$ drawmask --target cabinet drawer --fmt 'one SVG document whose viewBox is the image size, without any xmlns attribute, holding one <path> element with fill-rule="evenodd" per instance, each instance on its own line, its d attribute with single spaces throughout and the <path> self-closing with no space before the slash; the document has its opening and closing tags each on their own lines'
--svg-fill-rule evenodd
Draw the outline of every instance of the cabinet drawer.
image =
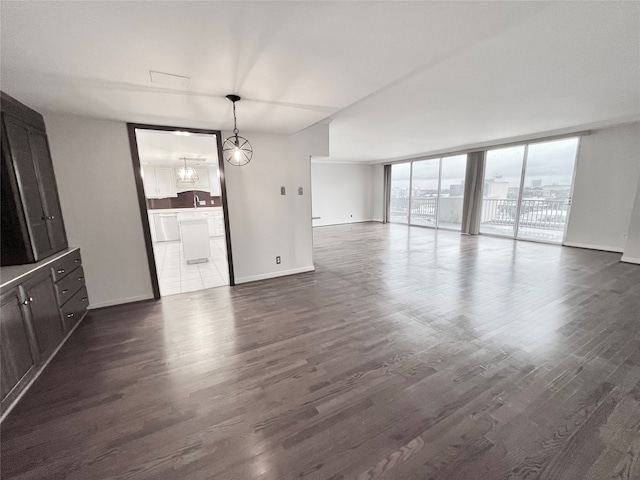
<svg viewBox="0 0 640 480">
<path fill-rule="evenodd" d="M 73 296 L 81 287 L 85 285 L 84 272 L 82 266 L 79 266 L 55 284 L 59 305 L 61 306 Z"/>
<path fill-rule="evenodd" d="M 71 328 L 81 319 L 88 307 L 89 302 L 86 287 L 83 287 L 74 294 L 61 308 L 65 329 L 66 332 Z"/>
<path fill-rule="evenodd" d="M 76 249 L 76 251 L 66 256 L 59 262 L 53 266 L 51 268 L 54 281 L 57 282 L 73 271 L 75 268 L 81 264 L 81 260 L 80 251 Z"/>
</svg>

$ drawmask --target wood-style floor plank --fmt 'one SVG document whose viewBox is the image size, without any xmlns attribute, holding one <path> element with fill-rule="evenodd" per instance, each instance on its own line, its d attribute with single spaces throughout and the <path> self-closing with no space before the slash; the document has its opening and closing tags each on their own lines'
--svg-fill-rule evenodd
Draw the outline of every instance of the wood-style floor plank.
<svg viewBox="0 0 640 480">
<path fill-rule="evenodd" d="M 620 254 L 592 251 L 396 225 L 368 223 L 314 229 L 315 272 L 229 288 L 225 287 L 93 311 L 1 426 L 1 474 L 6 479 L 64 478 L 307 479 L 640 479 L 640 267 L 619 262 Z"/>
</svg>

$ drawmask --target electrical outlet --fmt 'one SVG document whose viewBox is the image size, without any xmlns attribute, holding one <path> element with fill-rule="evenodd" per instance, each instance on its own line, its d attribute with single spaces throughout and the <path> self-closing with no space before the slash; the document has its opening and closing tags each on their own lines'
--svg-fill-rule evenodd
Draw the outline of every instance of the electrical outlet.
<svg viewBox="0 0 640 480">
<path fill-rule="evenodd" d="M 199 205 L 204 206 L 206 206 L 206 200 L 201 200 L 203 201 L 199 201 Z"/>
<path fill-rule="evenodd" d="M 303 195 L 303 187 L 299 187 L 298 190 L 298 195 Z"/>
<path fill-rule="evenodd" d="M 276 264 L 281 264 L 281 258 L 280 256 L 276 256 Z"/>
<path fill-rule="evenodd" d="M 286 195 L 286 190 L 284 186 L 281 186 L 281 195 Z"/>
</svg>

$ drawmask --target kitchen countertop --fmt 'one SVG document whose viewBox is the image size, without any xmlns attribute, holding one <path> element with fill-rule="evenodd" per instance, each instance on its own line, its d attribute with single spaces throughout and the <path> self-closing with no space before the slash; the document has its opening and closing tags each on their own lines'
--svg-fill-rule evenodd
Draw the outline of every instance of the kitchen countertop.
<svg viewBox="0 0 640 480">
<path fill-rule="evenodd" d="M 47 267 L 50 264 L 59 260 L 63 257 L 79 249 L 76 247 L 69 247 L 38 262 L 29 264 L 19 265 L 0 267 L 0 289 L 4 290 L 4 289 L 12 287 L 20 283 L 20 280 L 24 277 L 39 269 Z"/>
</svg>

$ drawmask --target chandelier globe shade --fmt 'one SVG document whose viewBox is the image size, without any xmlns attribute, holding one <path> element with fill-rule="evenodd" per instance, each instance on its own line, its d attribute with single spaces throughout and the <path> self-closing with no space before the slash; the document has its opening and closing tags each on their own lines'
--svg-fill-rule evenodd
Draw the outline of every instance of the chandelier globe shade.
<svg viewBox="0 0 640 480">
<path fill-rule="evenodd" d="M 224 160 L 233 165 L 238 166 L 243 166 L 247 164 L 251 161 L 253 154 L 253 149 L 249 141 L 245 138 L 239 135 L 239 131 L 237 127 L 236 108 L 236 104 L 241 98 L 240 96 L 230 94 L 225 97 L 233 103 L 233 108 L 234 124 L 233 135 L 225 139 L 222 145 L 222 152 Z"/>
</svg>

